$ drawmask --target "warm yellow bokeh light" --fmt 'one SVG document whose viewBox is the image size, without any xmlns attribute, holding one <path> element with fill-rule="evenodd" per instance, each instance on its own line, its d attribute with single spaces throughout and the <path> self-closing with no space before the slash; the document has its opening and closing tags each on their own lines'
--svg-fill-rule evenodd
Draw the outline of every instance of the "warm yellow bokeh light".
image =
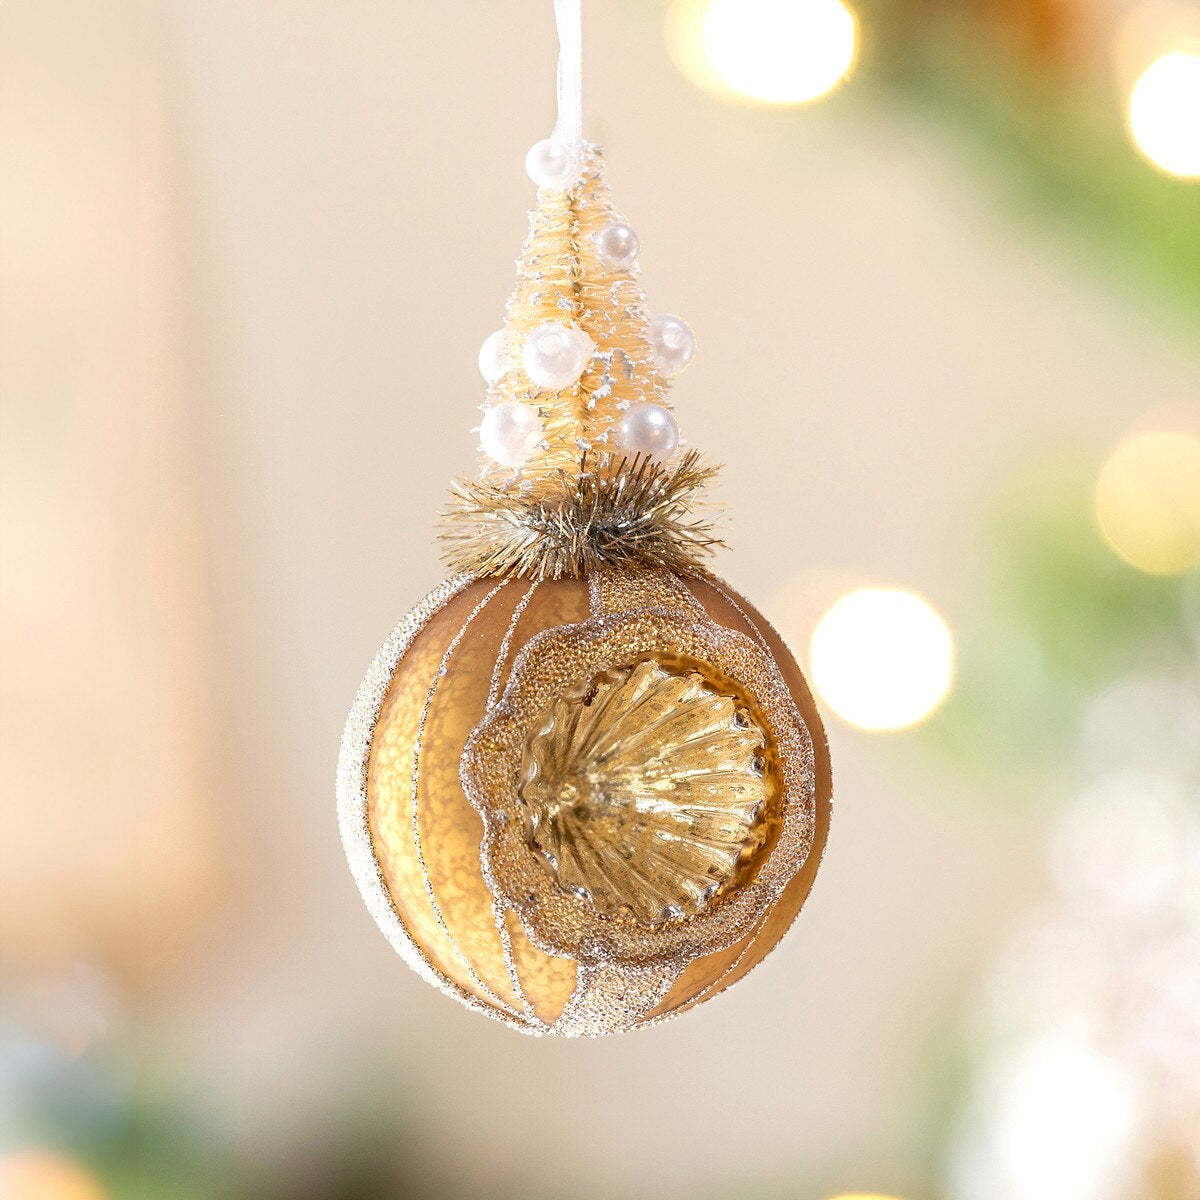
<svg viewBox="0 0 1200 1200">
<path fill-rule="evenodd" d="M 829 1198 L 832 1200 L 899 1200 L 899 1198 L 888 1195 L 873 1193 L 848 1193 Z"/>
<path fill-rule="evenodd" d="M 20 1150 L 0 1157 L 0 1196 L 5 1200 L 105 1200 L 105 1193 L 91 1173 L 70 1160 L 48 1152 L 36 1150 Z"/>
<path fill-rule="evenodd" d="M 771 104 L 793 104 L 812 100 L 828 92 L 845 76 L 853 64 L 857 49 L 857 21 L 842 0 L 678 0 L 668 15 L 668 41 L 676 64 L 694 81 L 713 90 Z"/>
<path fill-rule="evenodd" d="M 1200 439 L 1181 431 L 1157 430 L 1130 435 L 1114 452 L 1101 469 L 1095 492 L 1096 518 L 1103 538 L 1120 557 L 1134 567 L 1151 574 L 1183 574 L 1200 564 Z"/>
<path fill-rule="evenodd" d="M 1132 88 L 1128 108 L 1129 126 L 1134 142 L 1147 159 L 1169 174 L 1185 177 L 1200 176 L 1200 53 L 1173 51 L 1159 57 L 1144 70 Z"/>
<path fill-rule="evenodd" d="M 946 623 L 922 598 L 900 589 L 867 588 L 843 596 L 824 614 L 813 633 L 810 649 L 812 681 L 820 696 L 844 721 L 867 730 L 895 730 L 909 727 L 927 716 L 943 700 L 949 688 L 953 669 L 953 641 Z"/>
</svg>

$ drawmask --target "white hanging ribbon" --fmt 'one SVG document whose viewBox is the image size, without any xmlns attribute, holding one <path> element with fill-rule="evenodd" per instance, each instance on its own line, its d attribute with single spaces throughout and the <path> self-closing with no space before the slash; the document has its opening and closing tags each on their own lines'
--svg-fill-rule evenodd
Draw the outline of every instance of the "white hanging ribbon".
<svg viewBox="0 0 1200 1200">
<path fill-rule="evenodd" d="M 552 139 L 578 150 L 582 140 L 582 0 L 555 0 L 555 13 L 559 42 L 559 54 L 557 74 L 557 120 L 552 133 Z"/>
</svg>

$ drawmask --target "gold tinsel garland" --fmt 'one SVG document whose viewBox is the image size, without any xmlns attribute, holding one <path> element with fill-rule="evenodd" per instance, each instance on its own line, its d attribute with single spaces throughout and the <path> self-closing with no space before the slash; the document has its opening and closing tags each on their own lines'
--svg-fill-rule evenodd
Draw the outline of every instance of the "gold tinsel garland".
<svg viewBox="0 0 1200 1200">
<path fill-rule="evenodd" d="M 581 577 L 601 564 L 637 566 L 657 565 L 680 573 L 703 573 L 703 560 L 722 542 L 714 533 L 714 521 L 695 514 L 696 495 L 716 473 L 716 468 L 703 464 L 697 451 L 687 451 L 676 465 L 665 465 L 642 456 L 629 460 L 605 454 L 603 463 L 590 467 L 585 454 L 574 474 L 563 473 L 525 492 L 513 492 L 486 480 L 458 481 L 454 486 L 455 500 L 445 514 L 441 536 L 449 563 L 476 576 L 520 576 L 537 580 Z"/>
</svg>

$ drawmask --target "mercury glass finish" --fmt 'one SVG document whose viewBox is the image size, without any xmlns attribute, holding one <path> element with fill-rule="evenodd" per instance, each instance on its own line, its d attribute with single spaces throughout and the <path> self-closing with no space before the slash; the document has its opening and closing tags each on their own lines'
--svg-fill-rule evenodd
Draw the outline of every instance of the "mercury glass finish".
<svg viewBox="0 0 1200 1200">
<path fill-rule="evenodd" d="M 530 842 L 563 888 L 588 899 L 603 913 L 632 916 L 650 925 L 696 914 L 739 882 L 751 867 L 766 838 L 768 810 L 778 797 L 778 779 L 770 764 L 769 738 L 745 702 L 716 688 L 697 671 L 651 660 L 603 672 L 558 697 L 526 749 L 521 795 L 526 804 Z"/>
</svg>

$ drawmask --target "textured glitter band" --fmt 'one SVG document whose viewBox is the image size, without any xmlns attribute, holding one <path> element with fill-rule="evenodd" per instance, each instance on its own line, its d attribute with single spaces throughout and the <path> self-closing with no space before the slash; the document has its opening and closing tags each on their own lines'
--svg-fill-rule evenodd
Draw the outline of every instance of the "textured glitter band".
<svg viewBox="0 0 1200 1200">
<path fill-rule="evenodd" d="M 580 964 L 576 990 L 552 1032 L 570 1035 L 596 1035 L 630 1028 L 652 1011 L 691 961 L 721 951 L 751 936 L 810 852 L 815 832 L 814 755 L 811 737 L 771 657 L 751 638 L 712 621 L 682 580 L 666 572 L 599 570 L 590 577 L 591 614 L 586 622 L 545 630 L 527 642 L 518 655 L 502 697 L 477 726 L 464 749 L 460 777 L 466 795 L 484 818 L 482 870 L 499 912 L 514 910 L 532 943 L 547 954 L 575 957 Z M 778 746 L 783 788 L 780 832 L 754 879 L 709 912 L 654 927 L 598 914 L 585 898 L 563 891 L 543 868 L 524 836 L 523 803 L 517 790 L 518 769 L 536 721 L 567 684 L 638 657 L 680 654 L 712 666 L 754 696 L 767 718 Z"/>
<path fill-rule="evenodd" d="M 337 774 L 337 801 L 339 825 L 349 866 L 368 910 L 395 950 L 421 978 L 475 1011 L 519 1029 L 526 1029 L 524 1022 L 478 999 L 449 979 L 434 966 L 412 936 L 395 907 L 377 859 L 368 821 L 367 770 L 376 724 L 397 667 L 420 632 L 441 609 L 472 582 L 471 575 L 456 575 L 432 591 L 401 621 L 378 652 L 360 686 L 343 731 Z"/>
</svg>

